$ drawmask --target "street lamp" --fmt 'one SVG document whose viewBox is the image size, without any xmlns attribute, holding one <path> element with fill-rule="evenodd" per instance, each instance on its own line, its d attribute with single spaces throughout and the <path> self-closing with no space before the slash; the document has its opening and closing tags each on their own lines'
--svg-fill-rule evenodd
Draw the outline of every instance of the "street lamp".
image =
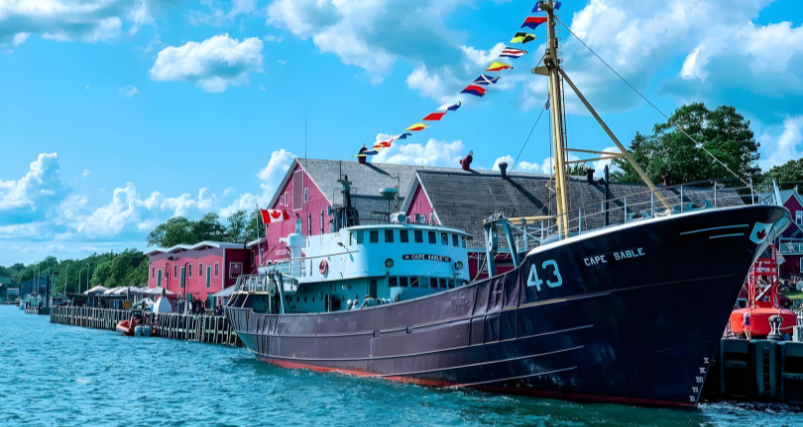
<svg viewBox="0 0 803 427">
<path fill-rule="evenodd" d="M 82 267 L 79 269 L 78 280 L 78 292 L 80 295 L 81 291 L 80 283 L 81 275 L 82 270 L 83 272 L 84 267 Z"/>
<path fill-rule="evenodd" d="M 86 282 L 87 286 L 87 290 L 89 290 L 89 267 L 88 263 L 85 264 L 87 271 L 87 278 Z"/>
</svg>

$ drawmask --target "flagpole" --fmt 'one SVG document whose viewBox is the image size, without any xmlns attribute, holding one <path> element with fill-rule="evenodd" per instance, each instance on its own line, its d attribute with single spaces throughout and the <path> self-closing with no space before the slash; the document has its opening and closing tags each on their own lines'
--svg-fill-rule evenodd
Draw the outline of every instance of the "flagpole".
<svg viewBox="0 0 803 427">
<path fill-rule="evenodd" d="M 425 135 L 425 139 L 424 144 L 422 147 L 422 167 L 426 165 L 424 165 L 425 159 L 425 153 L 426 145 L 428 137 L 428 133 L 429 127 L 427 127 L 426 130 Z"/>
</svg>

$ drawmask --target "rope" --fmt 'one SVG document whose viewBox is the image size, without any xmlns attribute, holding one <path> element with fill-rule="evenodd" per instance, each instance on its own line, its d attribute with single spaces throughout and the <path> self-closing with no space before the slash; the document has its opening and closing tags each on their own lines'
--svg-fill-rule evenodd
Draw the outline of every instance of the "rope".
<svg viewBox="0 0 803 427">
<path fill-rule="evenodd" d="M 677 129 L 687 137 L 698 145 L 701 149 L 729 172 L 747 186 L 748 182 L 744 180 L 736 173 L 729 168 L 726 164 L 721 161 L 709 151 L 701 143 L 691 136 L 681 127 L 654 104 L 632 85 L 612 67 L 605 61 L 589 46 L 564 23 L 556 17 L 555 19 L 564 27 L 593 54 L 609 69 L 635 92 L 654 109 L 665 118 Z"/>
<path fill-rule="evenodd" d="M 541 118 L 544 111 L 546 107 L 546 103 L 544 103 L 536 121 L 531 129 L 519 153 L 513 163 L 510 169 L 512 172 L 519 160 L 534 130 Z"/>
</svg>

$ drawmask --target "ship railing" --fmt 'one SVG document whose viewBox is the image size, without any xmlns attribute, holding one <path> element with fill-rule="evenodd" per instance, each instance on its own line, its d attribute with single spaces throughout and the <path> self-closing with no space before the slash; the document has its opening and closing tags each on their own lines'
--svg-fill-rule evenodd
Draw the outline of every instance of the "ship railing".
<svg viewBox="0 0 803 427">
<path fill-rule="evenodd" d="M 268 292 L 270 287 L 271 281 L 274 280 L 274 284 L 276 284 L 274 279 L 271 279 L 270 274 L 265 274 L 263 275 L 243 275 L 239 276 L 235 285 L 235 292 L 243 292 L 247 293 L 254 292 Z M 290 278 L 283 280 L 285 292 L 296 292 L 298 285 Z"/>
<path fill-rule="evenodd" d="M 797 254 L 803 254 L 803 242 L 797 241 L 787 241 L 781 240 L 778 249 L 780 254 L 784 255 Z"/>
<path fill-rule="evenodd" d="M 773 185 L 758 187 L 751 185 L 734 185 L 735 179 L 723 179 L 719 180 L 707 180 L 667 187 L 658 187 L 658 191 L 669 207 L 668 209 L 650 189 L 631 192 L 623 196 L 611 198 L 600 203 L 588 204 L 567 211 L 568 234 L 573 235 L 641 220 L 704 209 L 713 209 L 752 204 L 765 204 L 770 205 L 779 204 L 777 188 Z M 550 236 L 557 235 L 564 239 L 566 233 L 561 229 L 560 216 L 550 215 L 547 207 L 543 213 L 549 219 L 522 224 L 528 235 L 542 241 Z M 518 242 L 522 244 L 518 248 L 524 247 L 524 241 Z"/>
</svg>

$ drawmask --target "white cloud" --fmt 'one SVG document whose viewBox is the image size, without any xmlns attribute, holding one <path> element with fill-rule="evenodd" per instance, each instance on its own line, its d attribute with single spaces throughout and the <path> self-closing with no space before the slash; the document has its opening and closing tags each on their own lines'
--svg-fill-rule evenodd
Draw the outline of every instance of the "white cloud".
<svg viewBox="0 0 803 427">
<path fill-rule="evenodd" d="M 429 166 L 459 167 L 459 160 L 464 150 L 464 146 L 460 140 L 449 143 L 430 138 L 425 145 L 418 143 L 409 143 L 405 144 L 396 142 L 389 148 L 380 151 L 378 155 L 373 156 L 372 162 L 403 164 L 415 164 Z M 378 134 L 376 143 L 385 140 L 393 136 L 385 134 Z"/>
<path fill-rule="evenodd" d="M 11 42 L 15 47 L 23 43 L 29 34 L 38 34 L 45 38 L 61 41 L 80 41 L 93 43 L 111 41 L 119 36 L 122 25 L 121 18 L 132 19 L 135 27 L 152 22 L 146 0 L 7 0 L 0 2 L 0 43 Z"/>
<path fill-rule="evenodd" d="M 6 224 L 30 222 L 42 218 L 49 213 L 49 209 L 65 198 L 69 191 L 61 179 L 57 153 L 41 153 L 36 160 L 30 164 L 30 168 L 26 175 L 18 180 L 0 181 L 0 219 Z"/>
<path fill-rule="evenodd" d="M 85 90 L 88 90 L 89 89 L 89 85 L 86 85 Z"/>
<path fill-rule="evenodd" d="M 220 26 L 230 22 L 239 15 L 247 15 L 256 10 L 256 0 L 232 0 L 230 12 L 225 12 L 216 6 L 220 3 L 211 1 L 207 2 L 202 1 L 210 6 L 210 13 L 205 13 L 195 10 L 191 10 L 188 17 L 192 25 L 206 24 L 216 26 Z"/>
<path fill-rule="evenodd" d="M 284 60 L 280 60 L 282 59 L 276 61 L 280 64 L 278 65 L 286 65 L 287 62 Z"/>
<path fill-rule="evenodd" d="M 223 197 L 225 197 L 229 195 L 236 191 L 237 190 L 233 187 L 227 187 L 222 194 Z"/>
<path fill-rule="evenodd" d="M 273 42 L 280 43 L 284 40 L 284 36 L 269 35 L 265 35 L 264 37 L 263 35 L 263 40 L 267 42 Z"/>
<path fill-rule="evenodd" d="M 133 183 L 129 182 L 125 187 L 115 189 L 110 203 L 93 210 L 87 208 L 87 199 L 82 197 L 70 197 L 60 207 L 61 221 L 89 238 L 116 236 L 128 230 L 136 234 L 147 233 L 157 225 L 174 216 L 182 216 L 199 215 L 203 212 L 208 212 L 216 207 L 216 195 L 206 188 L 199 189 L 198 198 L 192 198 L 188 193 L 177 197 L 167 197 L 158 192 L 151 193 L 149 197 L 143 199 Z"/>
<path fill-rule="evenodd" d="M 504 43 L 497 43 L 495 46 L 487 51 L 483 50 L 480 50 L 470 46 L 461 46 L 461 48 L 468 60 L 466 64 L 466 71 L 471 72 L 476 71 L 477 68 L 485 68 L 497 59 L 506 46 Z"/>
<path fill-rule="evenodd" d="M 128 85 L 123 87 L 119 89 L 118 94 L 118 95 L 123 96 L 127 98 L 131 98 L 131 97 L 139 92 L 137 88 L 133 86 Z"/>
<path fill-rule="evenodd" d="M 779 165 L 803 157 L 803 115 L 786 117 L 783 122 L 783 130 L 779 136 L 773 136 L 768 133 L 762 134 L 758 139 L 762 146 L 765 152 L 765 158 L 759 161 L 759 165 L 763 170 L 767 170 L 773 166 Z"/>
<path fill-rule="evenodd" d="M 227 33 L 209 38 L 200 43 L 196 42 L 189 42 L 179 47 L 170 46 L 158 53 L 156 61 L 150 71 L 151 78 L 158 81 L 184 81 L 193 82 L 207 92 L 221 92 L 226 90 L 229 85 L 243 85 L 248 83 L 248 72 L 261 72 L 263 57 L 261 53 L 263 46 L 262 40 L 254 37 L 245 39 L 241 42 L 237 39 L 232 39 Z"/>
<path fill-rule="evenodd" d="M 313 43 L 323 52 L 337 54 L 344 64 L 358 66 L 365 70 L 375 84 L 381 82 L 383 77 L 389 73 L 397 60 L 404 58 L 416 64 L 425 64 L 433 69 L 459 62 L 462 55 L 459 49 L 460 41 L 465 38 L 465 34 L 451 31 L 444 26 L 443 19 L 449 16 L 456 6 L 465 2 L 464 0 L 444 0 L 435 2 L 423 0 L 392 0 L 380 2 L 369 0 L 276 0 L 267 7 L 268 24 L 288 30 L 297 37 L 304 39 L 312 38 Z"/>
<path fill-rule="evenodd" d="M 24 43 L 30 35 L 30 33 L 23 32 L 19 32 L 14 35 L 12 39 L 11 43 L 13 47 L 16 47 Z"/>
<path fill-rule="evenodd" d="M 86 178 L 87 177 L 90 175 L 90 170 L 88 169 L 84 169 L 82 173 L 82 176 Z"/>
<path fill-rule="evenodd" d="M 230 205 L 220 210 L 220 214 L 225 217 L 239 209 L 252 210 L 256 205 L 265 207 L 273 195 L 292 162 L 295 157 L 291 152 L 281 149 L 272 153 L 269 161 L 265 168 L 259 171 L 256 175 L 261 182 L 260 186 L 262 190 L 261 194 L 246 193 L 241 195 Z"/>
</svg>

